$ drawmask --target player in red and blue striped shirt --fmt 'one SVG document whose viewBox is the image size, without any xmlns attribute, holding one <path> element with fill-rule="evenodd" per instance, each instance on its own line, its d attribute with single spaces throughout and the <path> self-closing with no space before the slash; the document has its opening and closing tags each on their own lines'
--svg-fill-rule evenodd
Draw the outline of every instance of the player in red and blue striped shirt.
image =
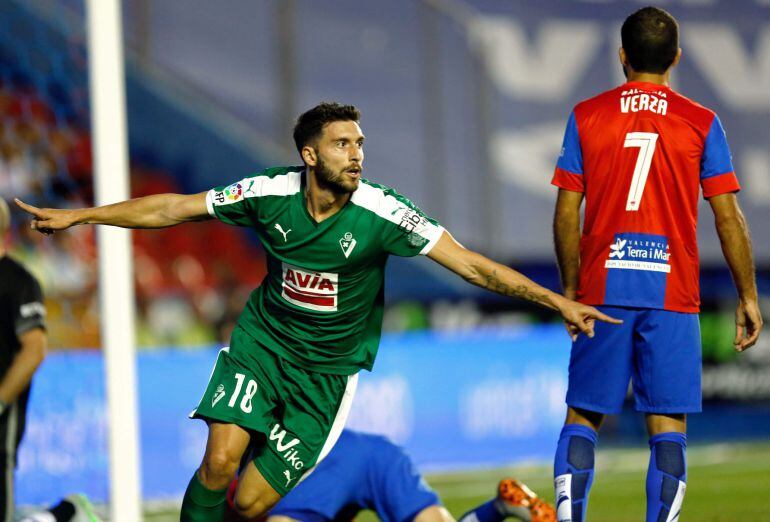
<svg viewBox="0 0 770 522">
<path fill-rule="evenodd" d="M 669 13 L 650 6 L 633 14 L 623 23 L 620 59 L 629 82 L 578 104 L 568 119 L 563 147 L 552 183 L 560 188 L 554 221 L 555 241 L 565 295 L 624 320 L 623 325 L 606 328 L 597 324 L 597 334 L 592 340 L 570 329 L 574 341 L 569 368 L 568 415 L 556 452 L 554 476 L 559 521 L 582 522 L 593 475 L 594 451 L 598 430 L 605 415 L 620 412 L 631 379 L 637 410 L 645 413 L 650 437 L 651 457 L 647 481 L 647 522 L 677 521 L 685 489 L 685 414 L 701 410 L 698 255 L 696 231 L 699 192 L 708 200 L 715 214 L 717 231 L 740 298 L 736 316 L 735 348 L 740 352 L 755 343 L 761 329 L 750 237 L 735 195 L 739 188 L 722 124 L 714 112 L 673 91 L 668 85 L 670 71 L 679 61 L 678 24 Z M 585 218 L 580 232 L 580 205 L 585 198 Z"/>
</svg>

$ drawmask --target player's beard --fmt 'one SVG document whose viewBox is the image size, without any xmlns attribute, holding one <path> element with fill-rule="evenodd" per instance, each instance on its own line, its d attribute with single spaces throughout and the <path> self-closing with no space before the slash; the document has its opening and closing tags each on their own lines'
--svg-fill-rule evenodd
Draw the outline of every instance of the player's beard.
<svg viewBox="0 0 770 522">
<path fill-rule="evenodd" d="M 314 168 L 317 182 L 321 186 L 330 190 L 335 193 L 340 195 L 349 194 L 357 190 L 359 183 L 359 179 L 351 180 L 346 177 L 346 170 L 339 173 L 336 173 L 330 170 L 319 155 L 317 164 Z"/>
</svg>

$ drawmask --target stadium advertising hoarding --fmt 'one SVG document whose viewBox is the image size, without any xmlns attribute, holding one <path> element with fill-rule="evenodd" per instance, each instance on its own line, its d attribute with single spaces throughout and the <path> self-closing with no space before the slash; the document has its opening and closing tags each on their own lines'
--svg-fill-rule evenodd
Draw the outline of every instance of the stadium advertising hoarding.
<svg viewBox="0 0 770 522">
<path fill-rule="evenodd" d="M 422 470 L 475 468 L 551 458 L 565 410 L 564 399 L 569 339 L 560 327 L 535 327 L 462 333 L 426 333 L 385 336 L 374 373 L 363 373 L 348 425 L 352 428 L 385 435 L 404 446 Z M 108 495 L 107 418 L 103 381 L 103 363 L 99 352 L 58 352 L 50 355 L 35 379 L 25 439 L 21 448 L 17 478 L 17 498 L 21 504 L 44 504 L 77 490 L 97 501 L 105 501 Z M 201 396 L 216 355 L 216 349 L 188 351 L 176 349 L 141 353 L 138 358 L 143 497 L 147 500 L 178 500 L 201 458 L 206 436 L 204 423 L 186 418 Z"/>
</svg>

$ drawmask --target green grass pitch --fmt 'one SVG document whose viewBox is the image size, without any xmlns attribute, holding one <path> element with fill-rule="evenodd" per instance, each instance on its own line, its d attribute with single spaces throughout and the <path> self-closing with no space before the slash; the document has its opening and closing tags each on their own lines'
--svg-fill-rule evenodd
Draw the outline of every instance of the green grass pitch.
<svg viewBox="0 0 770 522">
<path fill-rule="evenodd" d="M 688 450 L 688 486 L 680 521 L 685 522 L 725 522 L 770 520 L 765 503 L 770 496 L 770 444 L 724 444 L 695 447 Z M 644 520 L 645 504 L 645 481 L 648 453 L 644 448 L 623 450 L 600 450 L 597 454 L 597 472 L 591 494 L 588 515 L 589 522 L 632 522 Z M 427 480 L 441 496 L 448 509 L 457 517 L 469 509 L 489 499 L 494 493 L 498 479 L 507 476 L 514 476 L 525 482 L 540 495 L 552 502 L 553 496 L 550 466 L 538 465 L 458 473 L 426 474 Z M 178 511 L 168 510 L 163 511 L 153 510 L 144 520 L 155 522 L 169 522 L 178 519 Z M 356 519 L 360 522 L 368 522 L 378 520 L 373 514 L 365 513 Z"/>
</svg>

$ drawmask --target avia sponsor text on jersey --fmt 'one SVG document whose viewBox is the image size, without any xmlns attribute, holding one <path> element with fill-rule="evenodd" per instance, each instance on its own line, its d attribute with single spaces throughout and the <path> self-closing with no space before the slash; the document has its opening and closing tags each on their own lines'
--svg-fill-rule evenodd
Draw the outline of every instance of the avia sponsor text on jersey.
<svg viewBox="0 0 770 522">
<path fill-rule="evenodd" d="M 311 310 L 322 311 L 336 311 L 338 302 L 338 274 L 334 273 L 309 271 L 284 262 L 282 268 L 283 275 L 282 292 L 282 297 L 292 304 Z"/>
</svg>

